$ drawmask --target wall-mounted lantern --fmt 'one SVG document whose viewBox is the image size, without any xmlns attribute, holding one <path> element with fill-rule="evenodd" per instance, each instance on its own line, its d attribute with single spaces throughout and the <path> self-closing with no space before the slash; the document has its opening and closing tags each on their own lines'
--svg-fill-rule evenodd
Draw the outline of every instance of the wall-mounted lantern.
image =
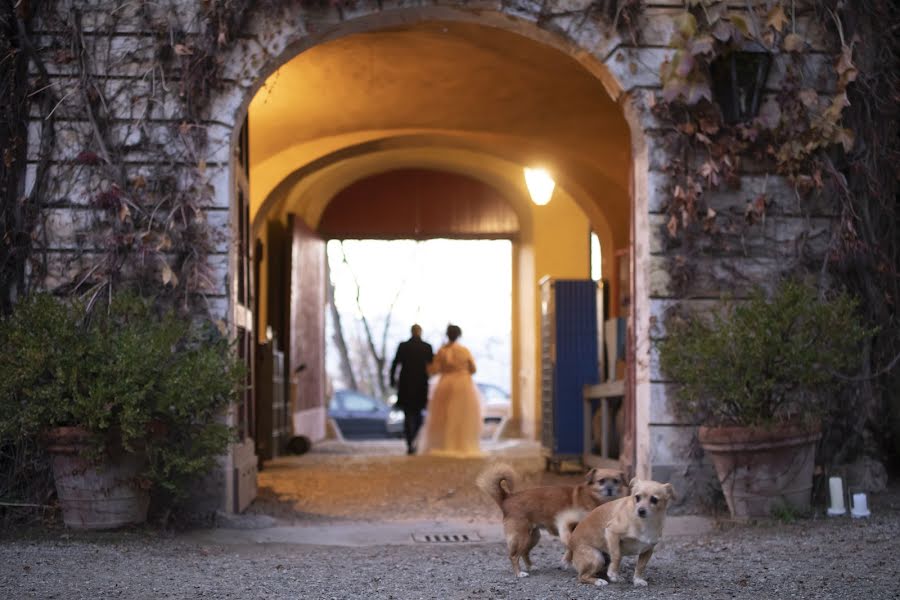
<svg viewBox="0 0 900 600">
<path fill-rule="evenodd" d="M 754 47 L 738 51 L 732 51 L 715 59 L 710 65 L 713 95 L 721 110 L 725 123 L 735 123 L 748 121 L 757 115 L 762 95 L 768 75 L 772 55 L 763 49 Z"/>
<path fill-rule="evenodd" d="M 534 203 L 539 206 L 546 205 L 551 199 L 555 186 L 555 182 L 549 173 L 544 168 L 534 168 L 524 167 L 524 178 L 531 198 Z"/>
</svg>

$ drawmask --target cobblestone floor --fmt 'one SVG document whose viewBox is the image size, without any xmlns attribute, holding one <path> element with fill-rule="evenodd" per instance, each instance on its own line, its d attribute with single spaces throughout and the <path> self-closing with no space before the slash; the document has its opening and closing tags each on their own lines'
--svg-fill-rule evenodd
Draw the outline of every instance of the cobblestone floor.
<svg viewBox="0 0 900 600">
<path fill-rule="evenodd" d="M 326 442 L 317 444 L 313 451 L 301 456 L 279 458 L 266 464 L 259 476 L 259 495 L 249 512 L 271 515 L 286 523 L 339 519 L 369 520 L 463 518 L 482 519 L 499 518 L 499 508 L 474 485 L 475 478 L 488 461 L 500 459 L 513 465 L 522 475 L 523 487 L 559 483 L 577 483 L 582 477 L 576 472 L 561 474 L 546 472 L 538 444 L 513 440 L 484 445 L 486 457 L 473 459 L 457 459 L 423 456 L 406 456 L 402 441 L 357 442 Z"/>
</svg>

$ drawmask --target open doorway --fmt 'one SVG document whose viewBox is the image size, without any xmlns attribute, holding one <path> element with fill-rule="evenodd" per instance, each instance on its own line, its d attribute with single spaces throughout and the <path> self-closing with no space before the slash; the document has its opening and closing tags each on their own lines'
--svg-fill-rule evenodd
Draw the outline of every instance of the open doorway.
<svg viewBox="0 0 900 600">
<path fill-rule="evenodd" d="M 329 416 L 340 435 L 349 439 L 401 438 L 403 412 L 390 410 L 396 401 L 396 390 L 390 386 L 390 368 L 399 344 L 410 336 L 410 327 L 415 323 L 422 327 L 422 338 L 436 350 L 444 341 L 445 329 L 450 322 L 463 328 L 463 344 L 471 350 L 478 368 L 474 379 L 481 394 L 485 426 L 482 439 L 493 439 L 512 413 L 511 384 L 512 280 L 512 243 L 508 240 L 467 240 L 433 239 L 425 240 L 330 240 L 327 245 L 330 282 L 326 323 L 326 368 L 328 380 Z"/>
</svg>

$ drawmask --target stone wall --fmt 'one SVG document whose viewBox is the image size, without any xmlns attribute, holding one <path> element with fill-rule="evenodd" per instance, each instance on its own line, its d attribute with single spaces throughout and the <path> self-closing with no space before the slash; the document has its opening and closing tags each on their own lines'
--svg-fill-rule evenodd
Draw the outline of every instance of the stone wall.
<svg viewBox="0 0 900 600">
<path fill-rule="evenodd" d="M 647 1 L 631 30 L 614 31 L 599 4 L 587 0 L 513 1 L 364 1 L 307 8 L 297 1 L 271 2 L 249 12 L 236 40 L 222 39 L 221 75 L 199 124 L 189 124 L 184 89 L 198 83 L 184 76 L 177 56 L 187 53 L 208 28 L 198 1 L 148 3 L 94 0 L 53 5 L 35 19 L 35 43 L 47 70 L 56 105 L 35 104 L 29 126 L 29 162 L 26 185 L 30 190 L 40 167 L 46 166 L 43 220 L 35 233 L 34 281 L 47 288 L 71 285 L 96 270 L 113 230 L 105 225 L 133 208 L 110 209 L 103 204 L 119 175 L 129 182 L 165 185 L 190 198 L 184 218 L 208 222 L 212 231 L 199 278 L 212 318 L 232 321 L 230 274 L 232 195 L 229 167 L 237 126 L 242 122 L 248 102 L 268 74 L 304 48 L 349 33 L 430 20 L 466 21 L 515 31 L 568 52 L 597 75 L 619 100 L 632 127 L 635 153 L 635 286 L 637 353 L 638 461 L 647 468 L 639 474 L 673 482 L 684 497 L 710 476 L 693 442 L 695 428 L 670 412 L 671 385 L 660 371 L 651 340 L 665 334 L 665 315 L 674 307 L 699 314 L 714 309 L 721 294 L 742 295 L 751 285 L 772 283 L 778 274 L 801 266 L 817 267 L 828 245 L 835 216 L 832 208 L 799 198 L 784 178 L 766 172 L 766 166 L 746 164 L 737 189 L 719 190 L 705 196 L 725 226 L 723 234 L 692 262 L 693 278 L 683 283 L 672 272 L 680 250 L 667 234 L 665 209 L 672 189 L 664 168 L 672 159 L 664 140 L 671 132 L 650 113 L 651 98 L 660 90 L 660 65 L 672 52 L 668 45 L 674 29 L 673 17 L 684 10 L 681 0 Z M 798 2 L 797 30 L 810 42 L 810 51 L 800 58 L 776 55 L 766 88 L 768 101 L 783 86 L 787 63 L 798 59 L 806 85 L 827 93 L 834 85 L 823 31 Z M 762 193 L 771 203 L 764 221 L 745 226 L 747 204 Z M 40 149 L 48 110 L 53 112 L 56 129 L 49 153 Z M 100 106 L 106 117 L 102 144 L 85 103 Z M 120 172 L 111 177 L 103 152 L 112 153 Z M 163 241 L 148 261 L 168 259 Z M 80 29 L 73 27 L 76 17 L 71 5 L 80 7 Z M 85 90 L 84 68 L 95 91 Z M 738 2 L 733 10 L 745 11 L 748 3 Z M 36 82 L 41 73 L 32 65 Z"/>
</svg>

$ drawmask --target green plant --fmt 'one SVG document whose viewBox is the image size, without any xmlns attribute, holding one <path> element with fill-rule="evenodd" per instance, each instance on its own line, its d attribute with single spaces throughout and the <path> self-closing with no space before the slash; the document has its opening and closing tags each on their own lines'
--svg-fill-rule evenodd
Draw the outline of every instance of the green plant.
<svg viewBox="0 0 900 600">
<path fill-rule="evenodd" d="M 238 388 L 242 370 L 226 341 L 211 324 L 196 324 L 169 313 L 159 314 L 145 301 L 129 294 L 117 297 L 87 314 L 81 305 L 38 294 L 22 302 L 11 316 L 0 322 L 0 345 L 6 349 L 0 356 L 0 440 L 35 439 L 52 427 L 81 426 L 92 436 L 91 454 L 96 458 L 108 451 L 144 452 L 148 460 L 143 476 L 165 499 L 180 499 L 190 481 L 208 471 L 231 439 L 230 429 L 222 423 L 222 414 Z"/>
<path fill-rule="evenodd" d="M 727 305 L 707 318 L 670 318 L 667 322 L 667 337 L 659 343 L 661 367 L 679 386 L 675 395 L 675 411 L 684 416 L 710 426 L 766 426 L 789 423 L 810 423 L 820 419 L 829 410 L 822 393 L 839 381 L 838 374 L 850 368 L 856 362 L 859 345 L 871 332 L 861 325 L 854 300 L 842 293 L 821 301 L 812 287 L 793 281 L 783 281 L 769 298 L 763 290 L 756 290 L 748 300 Z"/>
</svg>

